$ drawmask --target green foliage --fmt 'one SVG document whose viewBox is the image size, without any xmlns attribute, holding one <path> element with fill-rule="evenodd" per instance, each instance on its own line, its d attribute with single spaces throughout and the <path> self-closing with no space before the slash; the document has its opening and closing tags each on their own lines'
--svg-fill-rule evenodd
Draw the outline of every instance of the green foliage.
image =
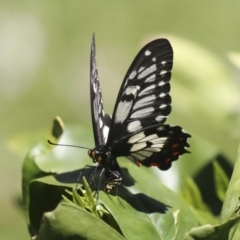
<svg viewBox="0 0 240 240">
<path fill-rule="evenodd" d="M 88 176 L 89 169 L 79 169 L 89 164 L 91 160 L 83 155 L 71 154 L 74 150 L 54 148 L 47 143 L 47 139 L 57 143 L 60 137 L 63 143 L 74 143 L 76 133 L 84 146 L 90 146 L 88 142 L 89 134 L 84 127 L 73 128 L 67 127 L 64 133 L 59 117 L 54 122 L 54 127 L 51 134 L 34 147 L 27 155 L 23 165 L 22 184 L 25 212 L 31 235 L 38 239 L 106 239 L 106 236 L 112 239 L 176 239 L 239 239 L 239 170 L 240 159 L 238 155 L 230 185 L 226 170 L 217 160 L 212 163 L 212 173 L 204 176 L 205 180 L 210 176 L 213 182 L 213 189 L 209 190 L 210 181 L 204 183 L 209 195 L 214 193 L 219 202 L 223 203 L 222 211 L 214 211 L 212 206 L 216 205 L 215 199 L 210 205 L 206 200 L 202 190 L 189 174 L 203 168 L 204 164 L 208 163 L 222 153 L 232 160 L 236 147 L 233 143 L 239 139 L 239 126 L 238 113 L 232 108 L 239 103 L 239 92 L 231 78 L 231 74 L 226 67 L 226 63 L 206 49 L 192 42 L 173 36 L 164 36 L 169 38 L 174 48 L 175 57 L 172 84 L 172 91 L 174 110 L 170 117 L 170 122 L 182 125 L 193 137 L 190 142 L 192 154 L 184 157 L 186 161 L 178 161 L 180 168 L 173 176 L 182 181 L 181 196 L 171 191 L 159 181 L 159 173 L 143 167 L 139 168 L 127 159 L 119 159 L 120 166 L 123 171 L 123 182 L 116 194 L 109 195 L 100 190 L 98 201 L 94 197 L 94 184 L 91 185 L 92 191 L 85 179 L 79 185 L 84 188 L 76 188 L 76 181 L 81 171 L 83 176 Z M 234 65 L 239 61 L 235 54 Z M 96 178 L 94 182 L 98 183 L 100 179 Z M 177 175 L 183 174 L 182 179 Z M 192 57 L 193 53 L 198 57 Z"/>
<path fill-rule="evenodd" d="M 47 143 L 47 139 L 49 139 L 57 142 L 63 132 L 63 124 L 60 118 L 56 117 L 53 122 L 53 126 L 50 134 L 50 131 L 45 138 L 29 151 L 25 158 L 22 169 L 22 194 L 25 213 L 27 220 L 28 224 L 29 222 L 28 218 L 29 214 L 28 212 L 29 208 L 29 188 L 31 181 L 38 178 L 54 174 L 54 172 L 49 169 L 49 171 L 45 171 L 41 170 L 37 163 L 37 158 L 47 155 L 52 149 L 51 145 Z"/>
<path fill-rule="evenodd" d="M 225 197 L 225 194 L 227 190 L 229 182 L 229 180 L 226 174 L 221 167 L 217 161 L 213 162 L 214 168 L 214 178 L 216 193 L 219 199 L 223 202 Z"/>
<path fill-rule="evenodd" d="M 240 173 L 240 153 L 238 150 L 238 153 L 234 169 L 231 180 L 230 181 L 229 186 L 226 193 L 222 209 L 221 213 L 221 217 L 220 219 L 222 223 L 228 221 L 233 217 L 240 214 L 239 209 L 239 205 L 240 193 L 239 189 Z"/>
<path fill-rule="evenodd" d="M 209 207 L 203 200 L 200 190 L 191 177 L 185 175 L 182 179 L 181 196 L 171 191 L 158 180 L 157 176 L 144 167 L 140 168 L 127 159 L 122 159 L 118 162 L 123 170 L 123 183 L 118 189 L 117 195 L 110 195 L 102 191 L 99 192 L 99 200 L 96 199 L 84 176 L 81 187 L 76 189 L 76 179 L 81 170 L 62 172 L 53 172 L 51 163 L 47 172 L 47 164 L 44 171 L 40 169 L 40 162 L 36 160 L 41 155 L 49 155 L 49 151 L 53 150 L 52 146 L 41 143 L 34 147 L 26 157 L 23 169 L 23 194 L 25 201 L 25 210 L 32 236 L 37 240 L 48 239 L 92 239 L 106 239 L 106 235 L 111 239 L 127 239 L 131 240 L 138 239 L 182 239 L 186 240 L 193 239 L 238 239 L 239 235 L 238 225 L 239 221 L 239 193 L 237 186 L 239 179 L 239 167 L 240 157 L 238 157 L 232 179 L 225 197 L 220 224 L 218 217 L 214 216 Z M 222 201 L 228 185 L 228 177 L 216 160 L 213 164 L 213 176 L 216 194 Z M 57 142 L 63 131 L 61 120 L 56 117 L 52 133 L 57 132 L 61 134 L 49 136 L 52 141 Z M 80 164 L 84 167 L 85 161 L 80 159 Z"/>
<path fill-rule="evenodd" d="M 191 210 L 194 214 L 200 225 L 201 224 L 208 224 L 206 223 L 216 224 L 217 220 L 212 213 L 210 209 L 207 205 L 203 200 L 201 194 L 201 193 L 196 184 L 191 177 L 187 176 L 183 176 L 183 185 L 181 188 L 181 195 L 186 202 L 188 203 Z"/>
<path fill-rule="evenodd" d="M 103 240 L 106 239 L 106 235 L 110 239 L 114 239 L 119 240 L 124 238 L 108 225 L 104 223 L 104 222 L 93 216 L 86 211 L 81 208 L 74 205 L 69 204 L 65 203 L 60 203 L 57 207 L 53 212 L 49 212 L 44 215 L 43 221 L 38 235 L 35 239 L 40 240 L 49 239 L 53 240 L 76 239 L 99 239 Z"/>
</svg>

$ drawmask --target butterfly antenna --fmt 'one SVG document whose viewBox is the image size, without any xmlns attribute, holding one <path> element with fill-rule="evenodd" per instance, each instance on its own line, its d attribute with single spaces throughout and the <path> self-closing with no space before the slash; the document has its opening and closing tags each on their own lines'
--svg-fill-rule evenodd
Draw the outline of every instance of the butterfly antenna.
<svg viewBox="0 0 240 240">
<path fill-rule="evenodd" d="M 55 146 L 61 146 L 74 147 L 79 148 L 86 149 L 90 150 L 90 148 L 84 147 L 73 145 L 62 144 L 58 144 L 54 143 L 49 140 L 48 139 L 48 143 Z"/>
</svg>

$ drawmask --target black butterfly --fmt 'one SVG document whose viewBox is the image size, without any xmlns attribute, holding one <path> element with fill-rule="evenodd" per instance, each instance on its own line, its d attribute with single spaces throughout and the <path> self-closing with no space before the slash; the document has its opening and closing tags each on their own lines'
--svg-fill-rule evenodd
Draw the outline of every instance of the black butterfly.
<svg viewBox="0 0 240 240">
<path fill-rule="evenodd" d="M 117 98 L 114 109 L 112 119 L 108 115 L 104 113 L 102 96 L 99 83 L 95 52 L 95 40 L 93 35 L 91 47 L 90 78 L 91 109 L 93 129 L 95 142 L 95 148 L 87 152 L 93 161 L 98 163 L 100 168 L 105 171 L 106 191 L 109 192 L 116 186 L 121 184 L 122 176 L 120 168 L 117 162 L 116 158 L 120 156 L 127 156 L 138 165 L 143 165 L 147 167 L 156 166 L 162 170 L 166 170 L 170 168 L 173 161 L 177 160 L 180 155 L 189 152 L 184 148 L 189 147 L 187 140 L 191 136 L 183 131 L 180 126 L 163 125 L 171 110 L 171 98 L 169 94 L 170 86 L 171 71 L 173 63 L 173 51 L 168 39 L 157 39 L 144 46 L 135 58 L 128 71 L 124 79 Z"/>
</svg>

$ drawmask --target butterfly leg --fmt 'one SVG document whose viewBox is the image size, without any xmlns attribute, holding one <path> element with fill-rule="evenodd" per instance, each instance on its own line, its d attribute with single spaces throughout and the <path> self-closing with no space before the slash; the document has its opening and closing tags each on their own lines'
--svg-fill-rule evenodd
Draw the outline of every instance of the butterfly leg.
<svg viewBox="0 0 240 240">
<path fill-rule="evenodd" d="M 102 168 L 101 173 L 100 171 L 98 186 L 94 195 L 94 198 L 96 196 L 97 201 L 99 198 L 99 193 L 100 187 L 102 176 L 105 170 L 105 168 Z"/>
<path fill-rule="evenodd" d="M 105 190 L 107 193 L 110 193 L 115 187 L 120 185 L 122 181 L 122 176 L 120 170 L 121 169 L 112 171 L 109 169 L 107 169 L 105 176 L 106 180 L 104 181 L 106 181 L 106 185 Z"/>
<path fill-rule="evenodd" d="M 90 176 L 90 175 L 94 170 L 94 176 L 95 174 L 95 170 L 96 170 L 98 166 L 96 166 L 86 165 L 80 172 L 78 178 L 77 177 L 76 187 L 75 187 L 77 190 L 78 185 L 80 182 L 81 177 L 86 169 L 87 168 L 93 168 L 95 169 L 91 170 L 89 174 L 88 175 L 87 180 L 89 180 Z M 93 181 L 89 182 L 92 183 L 92 182 Z"/>
<path fill-rule="evenodd" d="M 89 184 L 93 184 L 96 189 L 97 189 L 97 186 L 95 180 L 96 172 L 103 169 L 104 168 L 100 165 L 96 166 L 93 170 L 89 172 L 88 176 L 87 180 L 88 178 Z"/>
</svg>

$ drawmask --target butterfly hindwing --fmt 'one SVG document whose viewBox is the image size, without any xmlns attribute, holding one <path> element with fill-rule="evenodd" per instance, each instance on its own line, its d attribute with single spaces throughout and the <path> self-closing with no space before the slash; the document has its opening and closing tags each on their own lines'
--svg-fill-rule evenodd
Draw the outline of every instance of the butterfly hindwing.
<svg viewBox="0 0 240 240">
<path fill-rule="evenodd" d="M 189 152 L 184 148 L 189 147 L 187 140 L 190 136 L 189 134 L 185 133 L 181 127 L 178 126 L 163 125 L 156 127 L 150 128 L 139 132 L 134 135 L 123 140 L 114 150 L 114 154 L 120 156 L 124 156 L 128 155 L 137 165 L 144 165 L 148 167 L 152 166 L 156 166 L 162 170 L 166 170 L 170 168 L 172 161 L 176 161 L 181 154 Z"/>
<path fill-rule="evenodd" d="M 144 47 L 142 49 L 138 54 L 131 65 L 124 79 L 118 95 L 114 110 L 109 135 L 107 145 L 115 144 L 116 143 L 129 135 L 133 135 L 137 132 L 151 126 L 155 126 L 163 124 L 171 111 L 171 98 L 169 94 L 170 88 L 169 82 L 171 77 L 171 72 L 173 61 L 173 52 L 170 43 L 165 39 L 158 39 L 151 42 Z"/>
</svg>

